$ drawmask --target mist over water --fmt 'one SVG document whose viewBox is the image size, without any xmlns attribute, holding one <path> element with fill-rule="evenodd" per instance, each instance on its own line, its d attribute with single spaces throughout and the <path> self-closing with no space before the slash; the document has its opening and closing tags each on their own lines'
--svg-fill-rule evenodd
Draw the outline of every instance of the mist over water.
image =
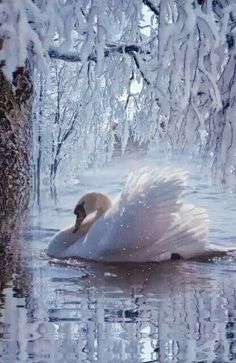
<svg viewBox="0 0 236 363">
<path fill-rule="evenodd" d="M 30 224 L 22 243 L 21 258 L 16 261 L 17 267 L 14 274 L 9 278 L 1 271 L 2 290 L 0 296 L 0 363 L 20 363 L 51 362 L 68 363 L 77 362 L 127 362 L 131 363 L 142 362 L 236 362 L 235 310 L 236 300 L 236 263 L 233 257 L 211 262 L 183 261 L 174 261 L 158 264 L 104 264 L 73 260 L 61 261 L 51 260 L 46 256 L 45 251 L 51 238 L 56 231 L 74 222 L 73 207 L 81 195 L 90 190 L 105 191 L 114 198 L 122 189 L 128 173 L 134 169 L 144 165 L 166 165 L 166 159 L 157 160 L 154 154 L 145 159 L 132 159 L 112 161 L 108 166 L 100 170 L 86 172 L 70 187 L 58 186 L 58 204 L 49 201 L 45 192 L 40 213 L 37 208 L 32 210 Z M 236 219 L 235 196 L 213 187 L 199 168 L 176 160 L 173 165 L 187 168 L 190 174 L 186 200 L 207 208 L 210 219 L 210 240 L 220 245 L 236 245 Z"/>
</svg>

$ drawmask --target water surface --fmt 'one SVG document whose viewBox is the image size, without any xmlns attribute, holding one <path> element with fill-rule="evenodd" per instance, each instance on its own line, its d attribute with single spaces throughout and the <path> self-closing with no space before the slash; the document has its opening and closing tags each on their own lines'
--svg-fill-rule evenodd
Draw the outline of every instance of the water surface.
<svg viewBox="0 0 236 363">
<path fill-rule="evenodd" d="M 4 268 L 1 274 L 2 289 L 0 295 L 0 363 L 32 363 L 55 362 L 59 363 L 88 362 L 114 363 L 123 362 L 135 363 L 142 362 L 213 362 L 217 363 L 236 362 L 236 263 L 233 257 L 213 262 L 175 261 L 158 264 L 125 264 L 119 265 L 82 262 L 71 260 L 60 262 L 48 259 L 44 252 L 52 235 L 59 229 L 72 222 L 74 218 L 72 213 L 75 202 L 87 190 L 104 190 L 114 196 L 120 192 L 124 184 L 128 171 L 142 164 L 155 163 L 154 158 L 144 162 L 131 160 L 114 163 L 101 171 L 89 172 L 80 178 L 79 183 L 69 188 L 60 187 L 57 207 L 45 197 L 40 212 L 35 208 L 32 212 L 30 226 L 25 235 L 21 249 L 15 261 L 16 265 L 11 275 L 4 274 Z M 197 168 L 190 168 L 191 177 L 186 199 L 196 204 L 207 207 L 211 221 L 210 230 L 210 238 L 212 242 L 222 245 L 236 245 L 236 206 L 235 196 L 220 191 L 213 187 Z"/>
</svg>

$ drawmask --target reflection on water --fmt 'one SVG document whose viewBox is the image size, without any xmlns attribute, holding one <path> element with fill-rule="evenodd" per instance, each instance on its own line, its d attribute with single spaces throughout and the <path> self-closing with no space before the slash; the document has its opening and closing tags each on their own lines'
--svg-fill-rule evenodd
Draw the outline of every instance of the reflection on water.
<svg viewBox="0 0 236 363">
<path fill-rule="evenodd" d="M 223 362 L 236 361 L 235 319 L 236 289 L 236 266 L 232 263 L 175 262 L 142 266 L 123 266 L 91 264 L 86 266 L 82 263 L 63 265 L 52 264 L 49 269 L 47 260 L 42 260 L 33 275 L 33 289 L 31 298 L 15 296 L 10 285 L 4 289 L 1 298 L 5 300 L 5 307 L 1 311 L 0 341 L 1 349 L 1 362 L 103 362 Z"/>
<path fill-rule="evenodd" d="M 61 197 L 62 202 L 57 208 L 47 205 L 41 214 L 34 211 L 32 218 L 32 226 L 24 241 L 28 251 L 21 250 L 21 256 L 7 261 L 12 265 L 11 274 L 6 275 L 2 266 L 1 277 L 2 287 L 0 291 L 0 363 L 41 363 L 55 362 L 59 363 L 120 362 L 134 363 L 143 362 L 186 362 L 217 363 L 236 362 L 236 262 L 232 259 L 205 263 L 199 262 L 175 261 L 158 264 L 125 264 L 121 265 L 89 263 L 84 261 L 61 261 L 49 260 L 43 252 L 55 230 L 67 224 L 71 219 L 70 212 L 77 197 L 74 191 Z M 209 206 L 209 212 L 212 217 L 211 235 L 215 242 L 235 241 L 235 228 L 232 222 L 236 213 L 228 200 L 226 205 L 231 214 L 223 218 L 219 211 L 224 209 L 226 199 L 220 194 L 213 194 L 211 189 L 197 181 L 198 185 L 189 190 L 189 199 L 201 201 Z M 112 179 L 106 178 L 106 189 L 115 194 L 122 185 L 123 176 L 121 174 L 115 183 Z M 99 189 L 99 178 L 92 181 Z M 89 187 L 80 185 L 81 193 Z M 216 212 L 215 205 L 219 206 Z"/>
</svg>

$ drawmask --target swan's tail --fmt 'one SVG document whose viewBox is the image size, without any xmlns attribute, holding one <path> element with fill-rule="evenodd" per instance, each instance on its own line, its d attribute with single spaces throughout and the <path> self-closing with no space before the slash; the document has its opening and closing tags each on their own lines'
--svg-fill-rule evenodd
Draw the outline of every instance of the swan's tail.
<svg viewBox="0 0 236 363">
<path fill-rule="evenodd" d="M 164 234 L 162 239 L 158 241 L 153 246 L 153 253 L 161 250 L 161 254 L 158 258 L 158 260 L 163 260 L 170 259 L 172 255 L 176 255 L 184 259 L 209 258 L 217 256 L 223 256 L 235 249 L 233 247 L 226 248 L 209 243 L 208 237 L 209 227 L 209 219 L 206 210 L 203 208 L 196 207 L 190 204 L 184 204 L 180 210 L 172 227 L 166 234 Z"/>
<path fill-rule="evenodd" d="M 208 239 L 208 231 L 209 221 L 208 216 L 205 209 L 196 207 L 190 204 L 183 204 L 171 228 L 170 229 L 157 244 L 161 244 L 165 252 L 170 251 L 171 253 L 180 255 L 183 258 L 188 259 L 186 258 L 196 257 L 203 254 L 207 251 L 209 246 Z"/>
</svg>

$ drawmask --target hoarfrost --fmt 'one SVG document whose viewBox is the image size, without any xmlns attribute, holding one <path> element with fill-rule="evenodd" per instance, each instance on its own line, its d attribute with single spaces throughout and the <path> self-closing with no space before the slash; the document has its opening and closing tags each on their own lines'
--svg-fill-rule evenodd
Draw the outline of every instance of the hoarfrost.
<svg viewBox="0 0 236 363">
<path fill-rule="evenodd" d="M 63 100 L 67 110 L 63 112 L 59 123 L 55 119 L 56 96 L 53 89 L 56 79 L 52 72 L 46 85 L 46 101 L 41 99 L 44 112 L 43 128 L 35 121 L 36 136 L 39 128 L 44 134 L 52 154 L 51 158 L 55 157 L 56 146 L 70 125 L 72 114 L 77 115 L 72 128 L 60 148 L 59 169 L 63 175 L 68 175 L 68 164 L 65 160 L 73 160 L 71 173 L 75 174 L 82 164 L 85 166 L 104 163 L 112 157 L 115 143 L 119 143 L 123 152 L 130 141 L 147 144 L 158 142 L 173 150 L 190 148 L 193 153 L 200 154 L 212 166 L 212 170 L 224 181 L 232 176 L 232 172 L 236 167 L 236 150 L 234 117 L 235 113 L 235 55 L 236 9 L 235 0 L 188 1 L 162 0 L 157 1 L 147 0 L 116 1 L 94 0 L 2 0 L 0 4 L 0 57 L 2 70 L 9 79 L 16 67 L 23 65 L 27 58 L 33 61 L 38 71 L 42 72 L 46 60 L 55 58 L 48 62 L 50 71 L 56 67 L 64 67 L 62 73 L 66 72 L 67 81 L 62 91 L 68 97 L 68 101 Z M 134 81 L 141 86 L 134 90 Z M 72 158 L 77 154 L 82 156 L 76 160 Z"/>
</svg>

